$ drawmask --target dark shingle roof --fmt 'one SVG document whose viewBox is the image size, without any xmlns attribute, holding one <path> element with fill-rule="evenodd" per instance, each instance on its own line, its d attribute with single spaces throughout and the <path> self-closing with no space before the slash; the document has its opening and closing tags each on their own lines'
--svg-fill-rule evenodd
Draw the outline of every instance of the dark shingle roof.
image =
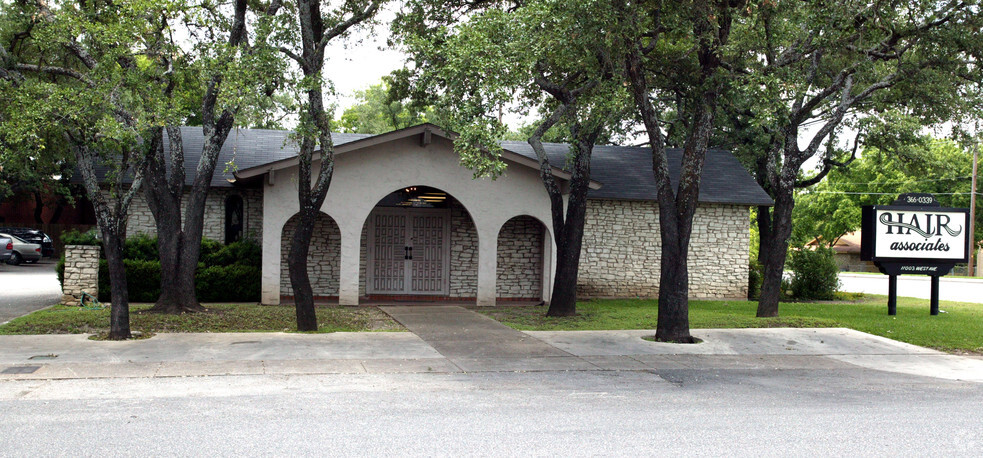
<svg viewBox="0 0 983 458">
<path fill-rule="evenodd" d="M 600 190 L 589 190 L 589 198 L 604 199 L 655 200 L 656 188 L 652 165 L 651 148 L 598 145 L 593 150 L 591 158 L 591 178 L 603 184 Z M 730 152 L 710 149 L 707 153 L 701 184 L 699 201 L 703 202 L 760 205 L 772 205 L 773 201 L 757 184 L 740 163 Z M 543 143 L 551 165 L 565 168 L 569 145 L 556 143 Z M 682 149 L 667 149 L 670 177 L 674 187 L 678 185 L 682 155 Z M 536 154 L 527 142 L 502 142 L 503 148 L 534 159 Z"/>
<path fill-rule="evenodd" d="M 649 148 L 600 145 L 593 148 L 590 177 L 603 185 L 600 189 L 590 191 L 589 197 L 599 199 L 655 200 L 656 190 L 651 164 L 651 152 Z M 233 169 L 226 170 L 226 163 L 234 160 L 237 169 L 242 170 L 293 157 L 298 153 L 298 146 L 287 138 L 289 131 L 259 129 L 240 129 L 231 132 L 221 151 L 211 185 L 216 188 L 233 186 L 228 180 L 233 178 Z M 758 205 L 772 205 L 772 200 L 755 182 L 732 154 L 719 150 L 710 150 L 707 154 L 701 186 L 700 202 Z M 186 185 L 191 185 L 203 144 L 203 135 L 201 127 L 181 127 L 185 153 Z M 544 143 L 552 166 L 564 167 L 569 145 L 554 143 Z M 536 160 L 535 153 L 527 142 L 502 142 L 503 148 Z M 681 161 L 681 149 L 668 149 L 672 182 L 677 183 Z M 335 146 L 374 136 L 369 134 L 332 133 Z M 100 179 L 104 177 L 107 168 L 96 168 Z"/>
<path fill-rule="evenodd" d="M 261 129 L 240 129 L 231 131 L 220 152 L 215 171 L 211 181 L 212 187 L 229 187 L 233 186 L 228 180 L 233 179 L 233 169 L 225 165 L 233 161 L 236 169 L 241 170 L 296 156 L 299 150 L 299 146 L 295 142 L 288 140 L 289 131 Z M 205 140 L 201 127 L 180 127 L 185 153 L 185 184 L 191 187 Z M 373 136 L 369 134 L 332 133 L 333 144 L 338 145 Z M 95 170 L 100 181 L 104 179 L 108 171 L 107 166 L 98 166 Z M 168 159 L 168 139 L 165 134 L 164 149 Z M 80 180 L 80 175 L 76 172 L 72 180 Z"/>
<path fill-rule="evenodd" d="M 212 187 L 227 187 L 232 186 L 228 180 L 233 178 L 233 169 L 225 170 L 227 162 L 234 161 L 236 169 L 243 170 L 296 156 L 300 147 L 294 142 L 288 139 L 289 131 L 261 129 L 240 129 L 231 131 L 221 150 L 211 183 Z M 185 153 L 186 186 L 192 184 L 198 161 L 203 147 L 204 137 L 201 127 L 182 127 L 181 132 Z M 369 134 L 332 133 L 333 144 L 338 145 L 373 136 Z M 165 151 L 167 151 L 167 142 L 165 138 Z"/>
</svg>

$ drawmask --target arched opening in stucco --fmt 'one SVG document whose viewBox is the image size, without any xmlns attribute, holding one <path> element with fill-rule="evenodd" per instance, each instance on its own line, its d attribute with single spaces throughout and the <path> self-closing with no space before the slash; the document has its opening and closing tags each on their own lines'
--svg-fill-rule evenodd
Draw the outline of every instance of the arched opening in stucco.
<svg viewBox="0 0 983 458">
<path fill-rule="evenodd" d="M 338 224 L 328 215 L 320 211 L 315 222 L 311 238 L 308 259 L 308 272 L 315 300 L 335 299 L 338 297 L 340 273 L 341 234 Z M 280 284 L 280 295 L 288 299 L 293 297 L 293 291 L 289 277 L 288 258 L 293 237 L 300 217 L 299 213 L 291 217 L 282 227 L 280 250 L 281 255 Z"/>
<path fill-rule="evenodd" d="M 548 274 L 545 268 L 550 263 L 546 258 L 547 250 L 545 244 L 550 242 L 546 226 L 539 219 L 526 215 L 519 215 L 508 220 L 499 230 L 497 242 L 497 266 L 496 295 L 498 299 L 510 301 L 542 301 L 544 279 Z"/>
<path fill-rule="evenodd" d="M 399 188 L 379 200 L 364 222 L 361 237 L 359 295 L 371 299 L 398 298 L 428 300 L 439 298 L 474 300 L 477 294 L 478 282 L 478 236 L 475 224 L 469 212 L 460 201 L 442 190 L 424 185 Z"/>
</svg>

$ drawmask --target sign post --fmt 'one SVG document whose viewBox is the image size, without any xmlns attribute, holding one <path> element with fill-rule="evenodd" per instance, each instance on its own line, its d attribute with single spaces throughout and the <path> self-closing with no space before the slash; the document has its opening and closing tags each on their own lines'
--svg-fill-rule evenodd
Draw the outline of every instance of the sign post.
<svg viewBox="0 0 983 458">
<path fill-rule="evenodd" d="M 897 276 L 903 274 L 931 275 L 931 315 L 939 314 L 939 278 L 949 273 L 957 263 L 968 262 L 971 244 L 969 229 L 969 209 L 943 208 L 931 194 L 909 193 L 901 195 L 892 205 L 864 206 L 862 212 L 861 260 L 873 261 L 883 274 L 889 275 L 888 315 L 896 315 L 897 293 Z"/>
</svg>

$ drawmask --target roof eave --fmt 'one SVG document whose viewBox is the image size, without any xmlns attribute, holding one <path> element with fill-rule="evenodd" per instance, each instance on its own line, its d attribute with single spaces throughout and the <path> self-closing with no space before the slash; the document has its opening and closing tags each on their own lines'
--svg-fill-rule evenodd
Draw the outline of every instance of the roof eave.
<svg viewBox="0 0 983 458">
<path fill-rule="evenodd" d="M 434 124 L 425 123 L 422 124 L 353 141 L 335 147 L 334 153 L 337 155 L 360 149 L 369 147 L 428 132 L 453 141 L 459 135 L 453 132 L 448 131 Z M 274 170 L 282 169 L 297 166 L 299 162 L 299 157 L 292 157 L 249 168 L 240 170 L 234 173 L 236 180 L 243 180 L 260 176 Z M 512 151 L 503 149 L 502 158 L 512 162 L 538 170 L 540 165 L 537 161 Z M 572 174 L 551 165 L 552 175 L 569 182 L 572 178 Z M 589 185 L 590 189 L 600 189 L 602 184 L 591 179 Z M 320 152 L 316 151 L 312 157 L 312 162 L 320 159 Z"/>
</svg>

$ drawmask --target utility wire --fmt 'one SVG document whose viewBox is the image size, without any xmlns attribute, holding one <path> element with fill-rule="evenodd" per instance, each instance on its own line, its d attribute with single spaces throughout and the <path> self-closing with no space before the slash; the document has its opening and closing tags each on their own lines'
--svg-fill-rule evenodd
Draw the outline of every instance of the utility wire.
<svg viewBox="0 0 983 458">
<path fill-rule="evenodd" d="M 839 191 L 807 191 L 803 194 L 817 193 L 818 194 L 836 194 L 859 195 L 897 195 L 902 191 L 894 192 L 861 192 Z M 969 195 L 973 193 L 967 191 L 967 192 L 936 193 L 929 193 L 935 195 Z M 983 192 L 976 192 L 975 195 L 983 195 Z"/>
<path fill-rule="evenodd" d="M 913 180 L 895 184 L 896 183 L 882 182 L 881 183 L 875 182 L 862 182 L 846 183 L 836 182 L 835 185 L 891 185 L 904 184 L 915 183 L 930 182 L 951 181 L 967 179 L 967 180 L 973 178 L 970 176 L 966 176 L 962 177 L 942 178 L 935 179 Z"/>
</svg>

